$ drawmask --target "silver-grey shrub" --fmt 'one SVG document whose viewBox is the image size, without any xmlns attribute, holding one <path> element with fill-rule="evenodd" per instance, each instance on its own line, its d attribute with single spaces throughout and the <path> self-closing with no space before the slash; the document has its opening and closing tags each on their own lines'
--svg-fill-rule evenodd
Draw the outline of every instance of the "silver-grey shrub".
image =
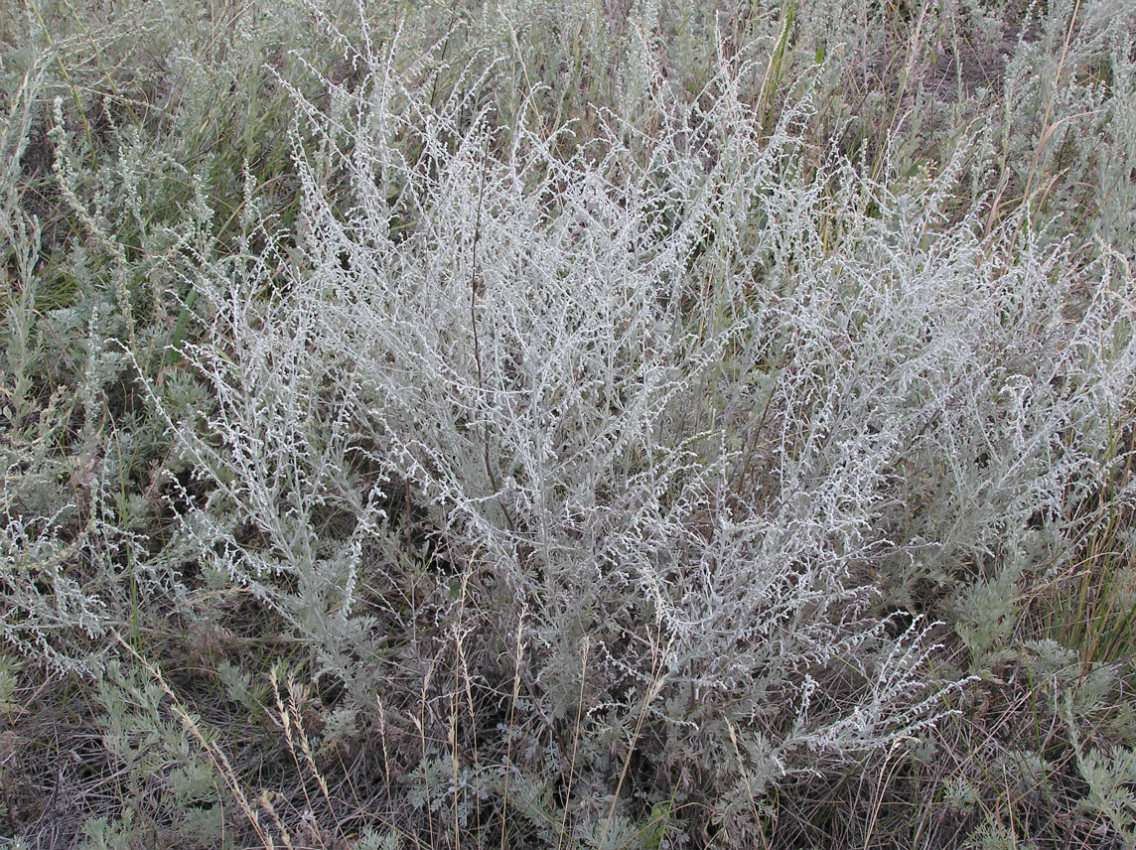
<svg viewBox="0 0 1136 850">
<path fill-rule="evenodd" d="M 196 280 L 209 339 L 183 351 L 216 400 L 196 421 L 167 409 L 183 454 L 211 484 L 207 500 L 184 509 L 180 545 L 206 564 L 212 583 L 250 591 L 312 648 L 320 673 L 342 680 L 354 700 L 421 739 L 401 755 L 420 777 L 444 776 L 416 798 L 427 813 L 448 798 L 466 819 L 480 796 L 515 793 L 526 816 L 558 781 L 571 785 L 569 826 L 595 845 L 612 829 L 610 794 L 655 801 L 701 801 L 711 818 L 758 816 L 744 801 L 789 775 L 820 773 L 918 736 L 948 710 L 957 681 L 937 681 L 926 662 L 934 647 L 928 624 L 887 619 L 877 607 L 880 587 L 901 601 L 912 586 L 999 568 L 1043 571 L 1060 564 L 1078 519 L 1072 510 L 1109 471 L 1111 428 L 1130 406 L 1135 358 L 1130 329 L 1131 270 L 1105 246 L 1086 255 L 1016 219 L 986 236 L 980 214 L 952 219 L 968 145 L 944 169 L 896 194 L 835 151 L 815 150 L 805 138 L 813 104 L 808 93 L 765 128 L 723 67 L 696 100 L 661 106 L 648 137 L 614 116 L 564 157 L 555 131 L 498 127 L 479 78 L 436 106 L 386 52 L 358 54 L 361 83 L 332 85 L 326 109 L 298 96 L 293 146 L 303 191 L 300 242 L 237 267 L 205 265 Z M 647 763 L 627 778 L 633 749 Z"/>
</svg>

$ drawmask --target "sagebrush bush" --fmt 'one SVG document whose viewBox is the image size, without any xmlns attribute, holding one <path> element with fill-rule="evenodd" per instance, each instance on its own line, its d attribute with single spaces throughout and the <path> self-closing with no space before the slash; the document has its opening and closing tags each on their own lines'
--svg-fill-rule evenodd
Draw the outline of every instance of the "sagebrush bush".
<svg viewBox="0 0 1136 850">
<path fill-rule="evenodd" d="M 435 107 L 402 81 L 383 52 L 356 56 L 367 71 L 353 87 L 332 86 L 329 113 L 302 99 L 294 143 L 302 187 L 301 240 L 283 276 L 271 256 L 238 281 L 202 278 L 212 324 L 209 342 L 185 350 L 218 405 L 201 423 L 176 423 L 184 452 L 213 482 L 209 503 L 185 519 L 214 573 L 254 592 L 314 648 L 320 673 L 341 680 L 361 706 L 397 680 L 407 696 L 441 706 L 416 728 L 426 745 L 404 767 L 444 771 L 435 787 L 465 824 L 476 799 L 497 793 L 516 769 L 514 793 L 574 783 L 567 822 L 581 835 L 642 800 L 703 807 L 689 822 L 734 823 L 773 781 L 830 769 L 912 737 L 949 707 L 950 680 L 927 686 L 928 626 L 880 617 L 878 582 L 913 607 L 909 584 L 983 574 L 983 558 L 999 550 L 1004 570 L 1052 568 L 1071 519 L 1061 509 L 1101 477 L 1103 424 L 1126 407 L 1133 363 L 1122 258 L 1081 262 L 1016 219 L 987 236 L 972 216 L 954 224 L 947 216 L 966 150 L 927 182 L 919 199 L 895 196 L 835 151 L 811 150 L 803 137 L 813 106 L 809 98 L 787 107 L 771 133 L 738 97 L 733 72 L 723 68 L 692 105 L 658 111 L 645 139 L 613 114 L 567 159 L 554 142 L 573 128 L 497 130 L 478 82 Z M 524 748 L 492 729 L 512 712 L 510 688 L 527 713 Z M 571 758 L 552 742 L 575 736 Z"/>
<path fill-rule="evenodd" d="M 1129 594 L 1133 350 L 1131 14 L 1119 4 L 785 2 L 676 9 L 664 4 L 303 5 L 284 15 L 259 4 L 220 4 L 189 18 L 172 2 L 121 7 L 139 20 L 134 41 L 114 21 L 51 23 L 57 7 L 30 5 L 0 71 L 12 85 L 3 126 L 4 341 L 3 642 L 32 663 L 0 668 L 68 687 L 25 689 L 32 719 L 11 713 L 1 770 L 70 789 L 73 845 L 107 847 L 159 841 L 201 846 L 987 846 L 1074 839 L 1123 846 L 1136 822 L 1124 789 L 1131 776 L 1129 622 L 1111 600 Z M 97 716 L 81 746 L 50 742 L 34 717 Z M 16 832 L 51 816 L 25 792 L 0 800 Z"/>
</svg>

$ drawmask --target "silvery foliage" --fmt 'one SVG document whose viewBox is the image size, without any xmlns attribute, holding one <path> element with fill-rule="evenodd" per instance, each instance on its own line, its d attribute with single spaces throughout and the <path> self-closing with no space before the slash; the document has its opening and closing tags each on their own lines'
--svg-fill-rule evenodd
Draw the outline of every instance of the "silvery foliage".
<svg viewBox="0 0 1136 850">
<path fill-rule="evenodd" d="M 136 588 L 155 589 L 162 583 L 151 569 L 131 563 L 130 552 L 140 544 L 139 536 L 120 526 L 114 511 L 112 485 L 118 471 L 115 452 L 130 440 L 119 433 L 101 434 L 99 425 L 105 393 L 127 364 L 125 356 L 105 341 L 118 329 L 110 305 L 97 299 L 43 317 L 36 308 L 35 267 L 40 258 L 41 232 L 39 221 L 16 208 L 13 178 L 4 174 L 0 232 L 12 286 L 4 314 L 4 345 L 0 360 L 0 429 L 5 437 L 0 442 L 0 643 L 6 649 L 45 662 L 53 668 L 87 675 L 100 667 L 108 625 L 121 619 L 131 580 Z M 75 339 L 76 389 L 57 388 L 44 400 L 37 373 L 48 358 L 45 335 Z M 9 147 L 18 161 L 31 121 L 14 111 L 0 130 L 0 149 Z M 72 421 L 83 422 L 76 435 L 69 432 Z"/>
<path fill-rule="evenodd" d="M 364 44 L 356 87 L 331 85 L 326 108 L 297 97 L 296 164 L 303 186 L 303 238 L 289 254 L 269 252 L 235 279 L 203 271 L 196 283 L 210 311 L 211 339 L 183 352 L 210 385 L 217 407 L 177 428 L 182 451 L 212 482 L 210 500 L 185 512 L 183 529 L 218 579 L 251 591 L 291 622 L 329 670 L 364 694 L 382 685 L 367 678 L 384 643 L 377 626 L 405 589 L 389 490 L 405 486 L 434 542 L 424 564 L 449 591 L 436 599 L 437 623 L 470 609 L 463 651 L 502 652 L 520 629 L 526 689 L 548 723 L 572 716 L 575 695 L 586 692 L 585 723 L 610 724 L 639 711 L 682 735 L 685 752 L 716 752 L 758 783 L 914 736 L 941 716 L 951 683 L 934 683 L 926 662 L 935 649 L 922 620 L 898 630 L 874 613 L 875 577 L 934 576 L 999 555 L 1040 567 L 1058 562 L 1074 519 L 1068 509 L 1110 471 L 1110 423 L 1130 402 L 1135 354 L 1129 329 L 1132 274 L 1104 247 L 1088 262 L 1015 220 L 989 238 L 946 217 L 967 152 L 902 196 L 867 178 L 845 157 L 808 148 L 809 95 L 764 128 L 724 68 L 693 104 L 660 97 L 656 113 L 637 125 L 612 117 L 600 136 L 567 147 L 572 127 L 496 130 L 485 93 L 493 67 L 437 106 L 421 93 L 420 68 L 397 71 L 388 53 Z"/>
</svg>

